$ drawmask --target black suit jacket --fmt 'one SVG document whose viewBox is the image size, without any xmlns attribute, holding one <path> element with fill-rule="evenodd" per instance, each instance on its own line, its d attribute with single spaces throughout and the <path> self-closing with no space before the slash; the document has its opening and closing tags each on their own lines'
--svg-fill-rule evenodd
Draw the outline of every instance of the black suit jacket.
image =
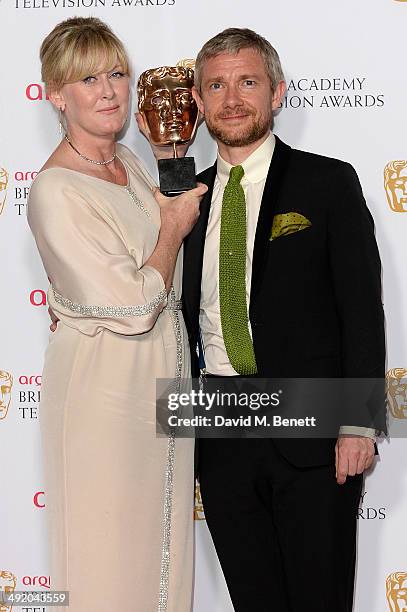
<svg viewBox="0 0 407 612">
<path fill-rule="evenodd" d="M 269 170 L 260 209 L 254 247 L 251 292 L 249 312 L 259 377 L 349 377 L 384 378 L 385 358 L 384 320 L 381 296 L 381 265 L 374 234 L 373 220 L 366 205 L 357 175 L 349 163 L 293 149 L 276 137 L 276 144 Z M 197 179 L 210 187 L 202 200 L 200 218 L 184 244 L 183 308 L 191 349 L 193 376 L 199 375 L 196 350 L 199 328 L 199 315 L 204 244 L 216 170 L 216 164 L 200 174 Z M 334 461 L 334 439 L 275 439 L 276 443 L 283 455 L 296 466 L 327 464 Z M 297 211 L 311 221 L 312 227 L 269 241 L 274 214 Z M 384 432 L 386 428 L 384 409 L 375 422 Z"/>
</svg>

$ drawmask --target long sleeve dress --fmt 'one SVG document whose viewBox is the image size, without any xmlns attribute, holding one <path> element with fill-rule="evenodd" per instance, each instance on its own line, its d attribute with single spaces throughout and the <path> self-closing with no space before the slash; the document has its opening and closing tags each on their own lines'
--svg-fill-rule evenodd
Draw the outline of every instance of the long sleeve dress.
<svg viewBox="0 0 407 612">
<path fill-rule="evenodd" d="M 173 287 L 168 296 L 160 272 L 144 263 L 156 247 L 160 224 L 160 211 L 151 191 L 153 181 L 129 149 L 119 144 L 116 153 L 127 169 L 128 185 L 122 186 L 69 169 L 52 168 L 42 171 L 32 184 L 28 205 L 28 219 L 51 284 L 48 295 L 49 304 L 60 320 L 56 332 L 51 335 L 45 358 L 40 413 L 49 532 L 51 588 L 70 591 L 70 612 L 189 612 L 191 607 L 193 538 L 193 440 L 156 437 L 156 378 L 185 378 L 191 375 L 186 332 L 180 309 L 182 266 L 181 251 L 174 274 Z"/>
</svg>

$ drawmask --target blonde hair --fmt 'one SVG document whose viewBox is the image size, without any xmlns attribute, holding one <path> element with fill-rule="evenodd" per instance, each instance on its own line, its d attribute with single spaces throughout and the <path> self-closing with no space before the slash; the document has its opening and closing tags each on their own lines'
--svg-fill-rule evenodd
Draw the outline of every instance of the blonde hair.
<svg viewBox="0 0 407 612">
<path fill-rule="evenodd" d="M 252 30 L 245 28 L 228 28 L 207 41 L 199 52 L 195 64 L 195 85 L 199 92 L 202 84 L 202 73 L 203 67 L 206 61 L 223 53 L 236 54 L 242 49 L 250 48 L 255 51 L 262 57 L 271 85 L 272 90 L 275 90 L 279 82 L 285 80 L 280 60 L 277 52 L 271 44 L 263 37 Z"/>
<path fill-rule="evenodd" d="M 40 58 L 42 66 L 41 74 L 47 90 L 58 90 L 66 83 L 76 82 L 90 75 L 111 70 L 118 64 L 126 74 L 130 72 L 130 65 L 126 51 L 123 44 L 117 37 L 106 23 L 95 17 L 74 17 L 59 23 L 48 35 L 42 43 L 40 50 Z"/>
</svg>

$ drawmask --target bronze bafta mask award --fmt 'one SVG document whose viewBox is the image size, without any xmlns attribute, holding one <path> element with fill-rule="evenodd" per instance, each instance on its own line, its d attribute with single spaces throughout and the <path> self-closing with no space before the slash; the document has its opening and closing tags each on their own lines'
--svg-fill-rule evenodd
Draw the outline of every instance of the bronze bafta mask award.
<svg viewBox="0 0 407 612">
<path fill-rule="evenodd" d="M 164 66 L 147 70 L 141 74 L 138 83 L 138 107 L 145 120 L 151 144 L 172 147 L 173 151 L 173 158 L 159 160 L 158 164 L 161 192 L 172 197 L 195 187 L 196 183 L 194 157 L 178 158 L 176 146 L 190 141 L 193 137 L 197 126 L 198 114 L 198 109 L 191 92 L 194 80 L 194 72 L 191 67 L 179 66 Z"/>
</svg>

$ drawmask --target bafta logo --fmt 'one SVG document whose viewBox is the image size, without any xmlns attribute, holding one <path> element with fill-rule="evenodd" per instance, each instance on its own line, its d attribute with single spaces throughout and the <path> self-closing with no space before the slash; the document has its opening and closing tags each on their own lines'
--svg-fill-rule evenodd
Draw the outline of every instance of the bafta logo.
<svg viewBox="0 0 407 612">
<path fill-rule="evenodd" d="M 407 369 L 403 368 L 393 368 L 388 371 L 386 375 L 386 386 L 387 400 L 391 415 L 395 418 L 400 419 L 407 419 Z"/>
<path fill-rule="evenodd" d="M 8 179 L 8 174 L 5 168 L 0 167 L 0 216 L 3 211 L 5 205 L 7 193 Z"/>
<path fill-rule="evenodd" d="M 397 212 L 407 212 L 407 160 L 396 160 L 390 162 L 385 166 L 384 173 L 384 185 L 388 202 L 392 211 Z"/>
<path fill-rule="evenodd" d="M 386 594 L 390 612 L 407 612 L 407 572 L 394 572 L 387 577 L 386 582 Z"/>
<path fill-rule="evenodd" d="M 13 606 L 5 601 L 5 594 L 13 593 L 15 589 L 16 585 L 16 579 L 15 575 L 10 572 L 0 570 L 0 612 L 11 612 Z"/>
<path fill-rule="evenodd" d="M 199 482 L 198 484 L 196 481 L 195 492 L 194 518 L 196 520 L 205 520 L 205 518 L 202 501 Z"/>
<path fill-rule="evenodd" d="M 6 418 L 11 399 L 11 394 L 13 383 L 13 379 L 12 374 L 5 371 L 0 370 L 0 420 Z"/>
</svg>

